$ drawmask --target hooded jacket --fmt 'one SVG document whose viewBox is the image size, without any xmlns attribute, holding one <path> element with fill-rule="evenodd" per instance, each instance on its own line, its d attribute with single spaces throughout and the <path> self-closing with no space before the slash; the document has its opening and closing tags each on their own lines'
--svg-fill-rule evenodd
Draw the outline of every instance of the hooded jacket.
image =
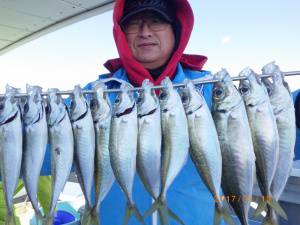
<svg viewBox="0 0 300 225">
<path fill-rule="evenodd" d="M 172 80 L 175 75 L 178 63 L 179 63 L 185 68 L 193 70 L 201 70 L 207 59 L 205 56 L 197 55 L 188 55 L 183 53 L 188 43 L 193 27 L 194 22 L 194 18 L 192 10 L 187 0 L 173 0 L 175 4 L 176 12 L 176 17 L 181 27 L 181 34 L 177 48 L 174 52 L 166 66 L 163 71 L 158 78 L 154 80 L 148 70 L 143 67 L 138 61 L 134 59 L 130 49 L 129 48 L 126 41 L 126 38 L 119 24 L 123 14 L 125 0 L 116 0 L 113 17 L 114 28 L 113 29 L 113 34 L 120 58 L 114 59 L 107 61 L 104 65 L 112 74 L 122 67 L 126 70 L 129 81 L 135 86 L 141 86 L 144 79 L 149 79 L 155 85 L 160 84 L 163 79 L 168 75 Z"/>
</svg>

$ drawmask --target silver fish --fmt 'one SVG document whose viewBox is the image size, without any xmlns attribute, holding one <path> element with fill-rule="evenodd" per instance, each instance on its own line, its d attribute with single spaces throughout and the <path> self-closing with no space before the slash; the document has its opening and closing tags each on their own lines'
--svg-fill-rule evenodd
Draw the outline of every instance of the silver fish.
<svg viewBox="0 0 300 225">
<path fill-rule="evenodd" d="M 212 114 L 216 126 L 222 153 L 222 178 L 221 185 L 225 196 L 237 215 L 242 225 L 248 225 L 248 214 L 252 195 L 255 171 L 255 157 L 249 124 L 245 107 L 242 99 L 238 91 L 233 84 L 230 76 L 227 71 L 224 69 L 213 76 L 220 81 L 214 84 L 213 95 L 213 103 Z"/>
<path fill-rule="evenodd" d="M 95 147 L 95 135 L 92 116 L 89 106 L 84 97 L 81 88 L 78 84 L 73 91 L 72 99 L 70 108 L 71 122 L 75 141 L 75 145 L 74 160 L 77 177 L 81 186 L 86 202 L 86 206 L 85 211 L 82 218 L 82 224 L 87 224 L 90 219 L 90 215 L 92 208 L 91 195 L 94 173 Z"/>
<path fill-rule="evenodd" d="M 41 213 L 39 209 L 38 202 L 37 194 L 38 190 L 38 182 L 45 155 L 48 139 L 47 125 L 45 108 L 43 102 L 41 94 L 42 88 L 38 86 L 33 86 L 27 85 L 27 100 L 24 106 L 23 116 L 24 130 L 25 128 L 24 137 L 23 156 L 22 169 L 24 184 L 29 198 L 36 213 L 37 219 L 41 219 Z"/>
<path fill-rule="evenodd" d="M 14 225 L 16 224 L 13 211 L 13 200 L 14 192 L 18 183 L 19 178 L 20 174 L 22 155 L 22 134 L 21 113 L 15 96 L 19 90 L 14 88 L 7 85 L 6 90 L 5 96 L 0 102 L 0 166 L 2 181 L 2 185 L 4 193 L 5 203 L 7 208 L 5 224 L 10 225 Z"/>
<path fill-rule="evenodd" d="M 264 84 L 268 87 L 269 91 L 269 95 L 271 103 L 276 120 L 279 136 L 279 158 L 275 175 L 272 182 L 271 189 L 274 199 L 278 201 L 284 189 L 291 172 L 293 162 L 294 154 L 294 149 L 296 136 L 295 117 L 293 101 L 291 96 L 287 88 L 287 83 L 285 83 L 283 79 L 284 77 L 279 67 L 273 62 L 264 66 L 262 70 L 263 74 L 268 74 L 272 75 L 272 82 L 266 79 L 263 79 Z M 277 221 L 276 216 L 273 210 L 269 210 L 264 224 L 268 224 L 270 222 L 276 223 Z"/>
<path fill-rule="evenodd" d="M 132 96 L 128 94 L 126 85 L 121 86 L 122 91 L 123 92 L 119 93 L 113 107 L 113 114 L 111 126 L 110 141 L 110 147 L 109 145 L 111 165 L 116 179 L 127 199 L 127 206 L 123 224 L 127 224 L 131 216 L 134 215 L 140 222 L 144 224 L 143 219 L 135 205 L 132 194 L 133 185 L 136 168 L 137 142 L 138 133 L 137 116 L 137 112 L 136 105 Z"/>
<path fill-rule="evenodd" d="M 100 223 L 99 213 L 99 209 L 101 201 L 105 198 L 112 186 L 115 180 L 113 172 L 111 167 L 109 151 L 110 129 L 111 120 L 112 112 L 108 98 L 108 96 L 103 92 L 106 88 L 103 82 L 97 81 L 93 85 L 93 89 L 95 93 L 91 102 L 90 106 L 94 123 L 95 132 L 96 136 L 96 144 L 95 167 L 95 180 L 96 198 L 95 203 L 92 214 L 93 216 L 91 223 L 97 225 Z"/>
<path fill-rule="evenodd" d="M 162 188 L 159 196 L 149 210 L 144 214 L 147 216 L 151 214 L 157 209 L 160 214 L 161 219 L 161 224 L 169 224 L 168 215 L 170 216 L 178 222 L 184 225 L 184 222 L 169 209 L 167 208 L 166 199 L 167 190 L 186 163 L 187 161 L 189 149 L 189 141 L 188 126 L 184 108 L 181 103 L 181 99 L 178 93 L 173 87 L 171 80 L 167 77 L 162 82 L 163 88 L 159 97 L 161 109 L 162 137 L 163 136 L 162 164 L 161 179 Z"/>
<path fill-rule="evenodd" d="M 191 81 L 187 80 L 185 82 L 185 86 L 180 93 L 182 101 L 186 114 L 188 123 L 190 143 L 191 144 L 190 153 L 192 159 L 200 176 L 210 191 L 216 203 L 215 206 L 215 219 L 214 223 L 215 225 L 219 224 L 222 216 L 229 224 L 234 224 L 234 223 L 228 211 L 224 208 L 221 200 L 220 191 L 222 171 L 222 158 L 218 136 L 214 122 L 204 97 L 198 93 L 195 87 Z"/>
<path fill-rule="evenodd" d="M 57 95 L 58 89 L 48 89 L 47 108 L 47 118 L 49 137 L 50 146 L 51 152 L 51 162 L 52 192 L 50 204 L 50 208 L 48 214 L 44 223 L 49 225 L 53 223 L 53 218 L 55 210 L 56 205 L 60 194 L 63 190 L 66 183 L 69 177 L 71 170 L 73 161 L 74 149 L 74 140 L 72 128 L 68 112 L 65 104 L 61 96 Z"/>
<path fill-rule="evenodd" d="M 147 78 L 142 85 L 143 90 L 141 91 L 137 102 L 138 116 L 138 141 L 137 164 L 137 170 L 140 177 L 147 191 L 151 196 L 154 200 L 158 198 L 160 193 L 161 173 L 161 152 L 162 136 L 160 114 L 160 108 L 159 101 L 155 93 L 151 88 L 153 85 Z M 157 215 L 153 214 L 153 219 L 155 220 Z"/>
<path fill-rule="evenodd" d="M 239 90 L 245 102 L 249 122 L 251 130 L 254 149 L 256 157 L 256 170 L 258 182 L 262 195 L 260 204 L 254 216 L 257 217 L 261 212 L 268 205 L 278 211 L 279 213 L 284 214 L 283 210 L 273 197 L 271 191 L 271 184 L 276 170 L 279 152 L 279 139 L 276 121 L 266 88 L 256 74 L 249 68 L 245 68 L 240 74 L 240 76 L 246 76 L 248 80 L 241 80 Z"/>
</svg>

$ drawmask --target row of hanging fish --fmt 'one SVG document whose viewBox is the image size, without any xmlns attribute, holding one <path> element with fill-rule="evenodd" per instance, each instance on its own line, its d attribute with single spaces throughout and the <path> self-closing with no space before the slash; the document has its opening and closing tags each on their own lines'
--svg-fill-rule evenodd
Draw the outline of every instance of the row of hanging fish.
<svg viewBox="0 0 300 225">
<path fill-rule="evenodd" d="M 123 192 L 127 201 L 123 224 L 127 224 L 131 216 L 135 216 L 144 225 L 143 219 L 158 210 L 160 225 L 170 224 L 169 216 L 180 224 L 185 224 L 167 205 L 167 191 L 187 161 L 190 155 L 201 178 L 211 193 L 215 203 L 215 211 L 214 224 L 218 225 L 223 218 L 228 224 L 234 224 L 227 206 L 221 198 L 221 192 L 243 225 L 248 225 L 249 210 L 255 177 L 256 176 L 263 197 L 254 216 L 258 216 L 264 209 L 268 212 L 262 224 L 278 224 L 277 215 L 287 218 L 278 201 L 283 191 L 291 171 L 294 155 L 295 133 L 295 119 L 293 102 L 281 71 L 273 62 L 263 67 L 263 73 L 272 75 L 272 82 L 266 78 L 261 79 L 248 67 L 239 74 L 248 78 L 240 82 L 238 90 L 234 85 L 227 71 L 223 70 L 214 75 L 214 79 L 220 80 L 214 84 L 212 99 L 213 105 L 210 111 L 203 96 L 197 90 L 191 81 L 185 81 L 185 86 L 176 91 L 168 77 L 163 82 L 159 97 L 155 94 L 149 81 L 145 80 L 137 101 L 128 90 L 128 86 L 123 85 L 113 105 L 111 105 L 104 83 L 98 81 L 93 84 L 94 93 L 89 103 L 84 96 L 80 87 L 76 86 L 71 97 L 70 113 L 57 89 L 49 89 L 46 107 L 41 96 L 41 88 L 36 86 L 27 86 L 27 101 L 21 108 L 16 96 L 18 89 L 7 86 L 5 97 L 0 101 L 0 167 L 7 208 L 7 224 L 15 224 L 13 214 L 13 194 L 21 172 L 28 195 L 38 219 L 43 224 L 52 224 L 57 201 L 69 176 L 74 158 L 75 170 L 86 201 L 85 211 L 81 219 L 81 224 L 100 224 L 99 209 L 101 203 L 116 180 Z M 39 209 L 37 195 L 38 181 L 45 153 L 47 143 L 50 143 L 51 153 L 52 196 L 49 213 L 43 216 Z M 142 215 L 135 205 L 132 189 L 136 170 L 146 189 L 154 200 L 153 205 Z M 93 206 L 91 196 L 93 181 L 95 185 L 96 199 Z"/>
</svg>

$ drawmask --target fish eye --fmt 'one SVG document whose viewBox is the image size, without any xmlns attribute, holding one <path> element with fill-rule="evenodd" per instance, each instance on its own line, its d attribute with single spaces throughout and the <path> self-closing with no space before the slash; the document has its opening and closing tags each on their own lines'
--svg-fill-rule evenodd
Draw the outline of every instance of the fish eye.
<svg viewBox="0 0 300 225">
<path fill-rule="evenodd" d="M 25 103 L 24 108 L 24 113 L 27 113 L 29 110 L 29 104 L 27 103 Z"/>
<path fill-rule="evenodd" d="M 181 94 L 181 98 L 182 102 L 187 102 L 189 99 L 187 95 L 183 94 L 182 96 Z"/>
<path fill-rule="evenodd" d="M 243 95 L 247 95 L 249 93 L 250 89 L 248 86 L 244 85 L 240 87 L 239 90 L 240 94 Z"/>
<path fill-rule="evenodd" d="M 117 98 L 116 97 L 115 104 L 119 104 L 121 101 L 121 95 L 120 94 Z"/>
<path fill-rule="evenodd" d="M 214 89 L 213 92 L 213 96 L 216 98 L 222 98 L 225 94 L 223 88 L 220 88 L 218 87 Z"/>
<path fill-rule="evenodd" d="M 161 100 L 165 100 L 167 97 L 169 95 L 165 92 L 161 92 L 160 96 L 159 94 L 159 99 Z"/>
<path fill-rule="evenodd" d="M 90 108 L 92 109 L 96 109 L 98 106 L 98 101 L 96 99 L 92 99 L 90 103 Z"/>
<path fill-rule="evenodd" d="M 73 110 L 74 110 L 75 106 L 75 105 L 74 101 L 71 101 L 70 105 L 70 109 Z"/>
<path fill-rule="evenodd" d="M 266 89 L 269 96 L 272 94 L 272 89 L 271 88 L 267 86 Z"/>
<path fill-rule="evenodd" d="M 51 110 L 51 106 L 50 105 L 46 105 L 45 109 L 46 113 L 46 114 L 50 114 Z"/>
<path fill-rule="evenodd" d="M 0 111 L 4 110 L 5 107 L 4 104 L 0 104 Z"/>
<path fill-rule="evenodd" d="M 137 104 L 141 104 L 143 101 L 143 97 L 141 96 L 139 96 L 136 102 Z"/>
</svg>

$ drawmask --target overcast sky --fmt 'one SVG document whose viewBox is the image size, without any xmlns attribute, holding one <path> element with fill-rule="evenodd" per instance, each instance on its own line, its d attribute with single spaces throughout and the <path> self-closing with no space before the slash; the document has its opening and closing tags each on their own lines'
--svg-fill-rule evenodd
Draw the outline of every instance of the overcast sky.
<svg viewBox="0 0 300 225">
<path fill-rule="evenodd" d="M 230 0 L 225 1 L 215 0 L 190 0 L 195 16 L 195 24 L 191 39 L 185 53 L 206 55 L 209 59 L 204 68 L 214 73 L 222 68 L 226 68 L 232 76 L 236 76 L 244 67 L 249 66 L 259 73 L 262 66 L 271 61 L 275 60 L 283 71 L 289 71 L 300 70 L 300 0 L 254 0 L 250 1 Z M 0 56 L 0 93 L 4 92 L 5 83 L 24 89 L 26 83 L 39 85 L 46 89 L 50 87 L 55 87 L 65 90 L 72 89 L 74 85 L 79 84 L 83 85 L 96 79 L 99 74 L 107 72 L 102 65 L 107 59 L 118 57 L 112 34 L 112 11 L 80 22 L 51 33 Z M 300 88 L 300 77 L 287 78 L 291 86 L 292 90 Z"/>
</svg>

